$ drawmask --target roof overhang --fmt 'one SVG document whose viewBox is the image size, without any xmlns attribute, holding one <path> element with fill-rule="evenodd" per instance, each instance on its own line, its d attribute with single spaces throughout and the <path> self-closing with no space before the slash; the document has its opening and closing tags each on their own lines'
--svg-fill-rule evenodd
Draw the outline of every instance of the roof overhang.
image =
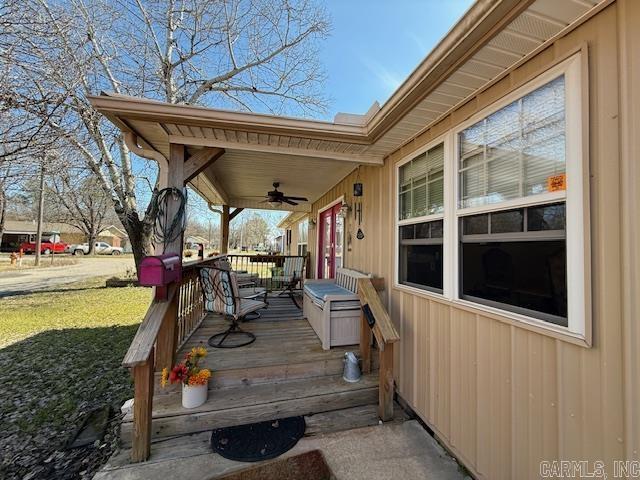
<svg viewBox="0 0 640 480">
<path fill-rule="evenodd" d="M 190 182 L 193 188 L 210 202 L 248 208 L 270 208 L 268 204 L 260 203 L 260 196 L 270 190 L 272 181 L 279 181 L 287 195 L 306 196 L 313 202 L 359 165 L 383 165 L 385 157 L 515 68 L 590 17 L 614 0 L 477 0 L 458 22 L 381 108 L 376 105 L 365 115 L 338 114 L 333 122 L 213 109 L 188 105 L 174 105 L 152 100 L 111 94 L 89 97 L 91 104 L 123 131 L 134 134 L 142 151 L 156 151 L 168 158 L 170 143 L 185 145 L 190 155 L 203 148 L 223 148 L 225 153 Z M 295 207 L 283 206 L 285 210 L 310 211 L 309 202 Z"/>
</svg>

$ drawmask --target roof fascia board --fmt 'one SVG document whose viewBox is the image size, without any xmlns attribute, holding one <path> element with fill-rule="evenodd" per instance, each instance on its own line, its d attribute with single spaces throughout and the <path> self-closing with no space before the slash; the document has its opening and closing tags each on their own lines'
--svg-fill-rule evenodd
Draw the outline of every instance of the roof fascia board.
<svg viewBox="0 0 640 480">
<path fill-rule="evenodd" d="M 135 120 L 194 125 L 215 128 L 252 131 L 256 133 L 266 133 L 293 136 L 299 136 L 317 139 L 338 141 L 362 144 L 369 144 L 365 127 L 356 125 L 336 124 L 323 121 L 285 117 L 252 113 L 225 111 L 196 106 L 167 104 L 134 97 L 106 95 L 88 97 L 93 106 L 113 121 L 113 117 L 123 117 Z"/>
<path fill-rule="evenodd" d="M 354 163 L 361 164 L 384 165 L 384 157 L 381 155 L 367 155 L 351 154 L 320 150 L 315 150 L 269 145 L 245 143 L 225 141 L 205 138 L 188 137 L 173 135 L 168 135 L 168 143 L 198 146 L 213 147 L 225 149 L 235 149 L 247 151 L 263 152 L 306 157 L 322 158 Z"/>
</svg>

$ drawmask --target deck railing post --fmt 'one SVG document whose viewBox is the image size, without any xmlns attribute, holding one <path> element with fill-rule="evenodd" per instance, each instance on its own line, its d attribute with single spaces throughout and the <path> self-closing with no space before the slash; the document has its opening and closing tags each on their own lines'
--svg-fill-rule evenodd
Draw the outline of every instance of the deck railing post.
<svg viewBox="0 0 640 480">
<path fill-rule="evenodd" d="M 394 389 L 393 366 L 393 343 L 387 343 L 380 351 L 379 380 L 379 416 L 382 421 L 390 421 L 393 417 L 393 397 Z"/>
<path fill-rule="evenodd" d="M 145 362 L 134 367 L 132 371 L 134 383 L 133 428 L 133 433 L 131 455 L 132 462 L 137 462 L 146 461 L 150 456 L 152 417 L 153 394 L 154 388 L 154 353 L 152 349 L 149 359 Z"/>
<path fill-rule="evenodd" d="M 170 298 L 170 304 L 164 316 L 158 335 L 156 343 L 156 368 L 159 372 L 164 368 L 171 369 L 174 365 L 178 341 L 178 327 L 177 323 L 178 319 L 178 307 L 180 288 L 178 286 L 178 292 Z"/>
<path fill-rule="evenodd" d="M 361 309 L 360 334 L 360 352 L 362 364 L 362 371 L 365 375 L 371 372 L 371 331 L 363 311 Z"/>
</svg>

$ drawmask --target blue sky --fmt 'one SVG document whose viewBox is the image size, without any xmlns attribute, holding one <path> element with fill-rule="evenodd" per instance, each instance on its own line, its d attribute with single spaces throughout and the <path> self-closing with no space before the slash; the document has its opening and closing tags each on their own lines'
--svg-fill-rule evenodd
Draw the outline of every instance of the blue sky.
<svg viewBox="0 0 640 480">
<path fill-rule="evenodd" d="M 374 101 L 384 102 L 458 20 L 473 2 L 468 0 L 327 0 L 326 7 L 332 19 L 332 35 L 322 46 L 321 59 L 327 72 L 326 93 L 332 100 L 327 119 L 332 119 L 336 112 L 364 114 Z"/>
<path fill-rule="evenodd" d="M 326 0 L 326 8 L 332 20 L 332 34 L 321 46 L 321 57 L 327 76 L 325 95 L 332 99 L 325 119 L 332 120 L 336 112 L 364 114 L 376 100 L 382 104 L 416 67 L 465 12 L 473 2 L 468 0 Z M 194 193 L 189 198 L 189 209 L 206 224 L 209 218 L 215 223 L 219 223 L 219 215 L 209 212 L 205 203 Z M 286 213 L 277 211 L 262 211 L 270 224 L 275 226 Z M 239 222 L 253 213 L 249 210 L 242 213 L 235 222 Z"/>
</svg>

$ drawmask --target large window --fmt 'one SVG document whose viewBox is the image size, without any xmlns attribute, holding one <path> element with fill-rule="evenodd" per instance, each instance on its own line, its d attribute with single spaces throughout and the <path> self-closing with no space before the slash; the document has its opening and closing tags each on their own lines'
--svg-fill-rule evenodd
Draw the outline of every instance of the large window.
<svg viewBox="0 0 640 480">
<path fill-rule="evenodd" d="M 566 162 L 565 119 L 565 77 L 561 75 L 473 124 L 458 134 L 459 155 L 458 166 L 458 209 L 475 207 L 474 212 L 490 209 L 490 212 L 460 217 L 459 234 L 459 292 L 461 298 L 526 315 L 551 323 L 567 326 L 567 307 L 565 202 L 551 204 L 543 194 L 554 193 L 564 199 Z M 495 207 L 513 200 L 533 203 L 531 207 L 514 209 Z"/>
<path fill-rule="evenodd" d="M 399 183 L 398 194 L 399 218 L 403 223 L 399 226 L 398 279 L 401 284 L 441 293 L 443 289 L 443 228 L 444 194 L 444 144 L 440 143 L 400 166 L 398 171 Z"/>
<path fill-rule="evenodd" d="M 424 291 L 428 295 L 435 293 L 457 304 L 476 308 L 520 322 L 561 332 L 590 342 L 590 272 L 588 166 L 585 140 L 588 130 L 585 113 L 582 57 L 581 53 L 568 58 L 447 133 L 420 152 L 408 158 L 397 167 L 397 287 Z"/>
</svg>

